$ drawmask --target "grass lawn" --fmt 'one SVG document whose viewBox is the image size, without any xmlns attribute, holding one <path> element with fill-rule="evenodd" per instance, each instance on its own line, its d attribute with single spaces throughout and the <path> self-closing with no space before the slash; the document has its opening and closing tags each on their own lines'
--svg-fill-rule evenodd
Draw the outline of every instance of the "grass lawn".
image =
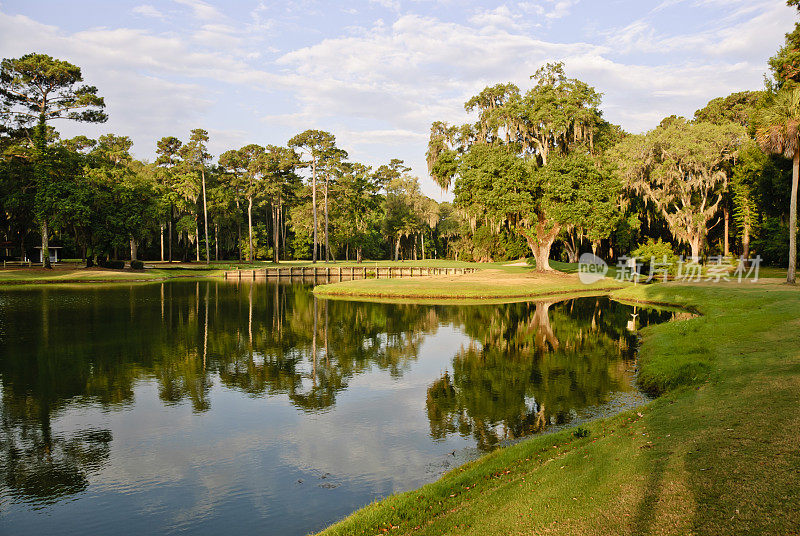
<svg viewBox="0 0 800 536">
<path fill-rule="evenodd" d="M 582 426 L 591 432 L 583 439 L 567 431 L 536 437 L 493 453 L 448 473 L 440 480 L 417 490 L 393 496 L 363 509 L 325 531 L 324 535 L 423 534 L 497 535 L 520 534 L 696 534 L 800 534 L 800 294 L 800 289 L 764 280 L 754 284 L 667 284 L 628 286 L 611 294 L 619 299 L 677 304 L 699 310 L 703 316 L 646 328 L 640 353 L 640 378 L 646 387 L 662 396 L 642 408 Z"/>
<path fill-rule="evenodd" d="M 505 270 L 493 267 L 469 274 L 428 276 L 398 279 L 373 279 L 346 281 L 316 286 L 314 292 L 320 296 L 345 298 L 349 297 L 443 299 L 468 298 L 517 298 L 566 293 L 585 292 L 595 292 L 622 288 L 624 284 L 612 279 L 606 279 L 591 285 L 582 284 L 576 275 L 556 272 L 545 274 L 539 274 L 527 268 L 512 267 L 516 270 Z"/>
</svg>

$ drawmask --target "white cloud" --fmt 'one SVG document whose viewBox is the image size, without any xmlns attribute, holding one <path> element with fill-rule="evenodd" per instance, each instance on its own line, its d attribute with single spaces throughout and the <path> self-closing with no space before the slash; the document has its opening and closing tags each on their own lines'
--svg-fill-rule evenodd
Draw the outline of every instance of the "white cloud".
<svg viewBox="0 0 800 536">
<path fill-rule="evenodd" d="M 369 3 L 372 4 L 378 5 L 382 7 L 396 11 L 400 10 L 401 5 L 399 0 L 369 0 Z"/>
<path fill-rule="evenodd" d="M 567 17 L 571 12 L 571 8 L 578 3 L 579 0 L 543 0 L 536 2 L 522 2 L 517 5 L 523 12 L 545 18 L 549 22 Z"/>
<path fill-rule="evenodd" d="M 277 134 L 312 128 L 331 129 L 351 155 L 374 164 L 395 155 L 412 164 L 416 173 L 425 175 L 424 152 L 431 121 L 442 120 L 459 123 L 468 120 L 462 103 L 486 85 L 509 81 L 528 88 L 530 75 L 546 61 L 564 60 L 570 75 L 580 77 L 603 91 L 605 117 L 634 132 L 654 127 L 662 117 L 675 113 L 689 115 L 712 97 L 759 87 L 766 62 L 793 24 L 792 11 L 780 2 L 761 0 L 667 0 L 638 21 L 617 17 L 623 24 L 582 41 L 549 36 L 547 29 L 578 14 L 575 0 L 538 0 L 477 9 L 452 19 L 425 13 L 431 3 L 415 2 L 411 13 L 396 1 L 375 2 L 398 13 L 361 9 L 343 16 L 341 5 L 331 9 L 336 17 L 346 19 L 347 28 L 315 27 L 312 22 L 324 5 L 305 2 L 261 2 L 238 19 L 202 0 L 173 0 L 192 11 L 184 24 L 165 33 L 151 29 L 116 27 L 69 32 L 24 16 L 0 14 L 0 46 L 7 57 L 38 49 L 82 66 L 87 81 L 98 86 L 108 102 L 111 122 L 101 127 L 134 137 L 137 151 L 149 152 L 157 137 L 180 134 L 201 125 L 218 137 L 219 150 L 253 141 L 261 143 Z M 715 9 L 720 15 L 692 30 L 662 24 L 679 9 L 684 13 Z M 134 7 L 132 12 L 152 20 L 166 16 L 148 3 Z M 389 18 L 368 20 L 377 13 Z M 455 3 L 443 11 L 457 11 Z"/>
<path fill-rule="evenodd" d="M 152 5 L 146 4 L 135 6 L 132 10 L 132 12 L 142 16 L 147 17 L 159 19 L 164 19 L 166 18 L 164 14 Z"/>
<path fill-rule="evenodd" d="M 571 7 L 576 4 L 577 4 L 577 0 L 559 0 L 555 2 L 550 11 L 546 12 L 545 17 L 549 19 L 560 19 L 565 17 L 570 14 Z"/>
<path fill-rule="evenodd" d="M 211 21 L 218 21 L 225 17 L 215 7 L 201 0 L 174 0 L 174 2 L 188 7 L 191 9 L 195 17 L 202 20 Z"/>
</svg>

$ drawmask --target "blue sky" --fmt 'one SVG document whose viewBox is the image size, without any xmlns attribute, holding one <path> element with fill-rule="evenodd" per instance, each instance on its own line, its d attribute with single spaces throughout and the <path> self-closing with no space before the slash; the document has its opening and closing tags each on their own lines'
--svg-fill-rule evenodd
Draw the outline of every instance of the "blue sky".
<svg viewBox="0 0 800 536">
<path fill-rule="evenodd" d="M 459 123 L 469 120 L 462 103 L 485 86 L 511 80 L 526 89 L 529 76 L 546 61 L 564 60 L 569 75 L 585 80 L 604 94 L 604 117 L 632 132 L 647 131 L 669 114 L 690 115 L 713 97 L 762 86 L 767 60 L 778 48 L 797 17 L 783 0 L 535 0 L 513 3 L 442 0 L 364 0 L 355 2 L 234 0 L 226 2 L 191 0 L 0 1 L 0 56 L 13 58 L 32 51 L 43 52 L 82 66 L 86 81 L 97 86 L 107 103 L 110 122 L 99 126 L 62 126 L 63 135 L 114 133 L 133 137 L 136 157 L 152 159 L 157 138 L 170 135 L 185 139 L 192 127 L 209 129 L 213 154 L 250 143 L 283 144 L 296 133 L 309 128 L 329 129 L 354 160 L 378 166 L 394 157 L 404 159 L 421 178 L 425 193 L 442 200 L 440 190 L 427 178 L 424 156 L 431 121 L 442 120 Z"/>
</svg>

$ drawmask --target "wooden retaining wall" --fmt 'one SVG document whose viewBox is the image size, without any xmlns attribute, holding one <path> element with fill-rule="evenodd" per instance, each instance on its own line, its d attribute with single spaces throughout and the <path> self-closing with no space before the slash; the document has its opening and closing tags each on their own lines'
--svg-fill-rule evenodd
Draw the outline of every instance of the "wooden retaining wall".
<svg viewBox="0 0 800 536">
<path fill-rule="evenodd" d="M 391 267 L 365 266 L 335 267 L 327 266 L 277 267 L 258 269 L 248 269 L 225 271 L 223 276 L 225 280 L 287 279 L 303 279 L 337 281 L 372 278 L 384 279 L 391 278 L 404 278 L 437 275 L 458 275 L 475 272 L 476 268 L 448 268 L 426 267 Z"/>
</svg>

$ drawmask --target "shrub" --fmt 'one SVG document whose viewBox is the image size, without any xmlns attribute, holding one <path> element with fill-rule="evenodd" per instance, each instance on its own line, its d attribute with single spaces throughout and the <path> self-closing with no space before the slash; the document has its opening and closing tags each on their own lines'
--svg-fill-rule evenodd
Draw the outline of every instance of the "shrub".
<svg viewBox="0 0 800 536">
<path fill-rule="evenodd" d="M 573 436 L 577 438 L 584 438 L 589 436 L 590 435 L 590 431 L 584 428 L 580 427 L 577 427 L 573 432 Z"/>
<path fill-rule="evenodd" d="M 668 273 L 674 276 L 677 272 L 678 266 L 678 257 L 674 252 L 669 242 L 664 242 L 660 239 L 654 240 L 651 238 L 645 243 L 638 246 L 639 247 L 628 256 L 637 258 L 637 262 L 642 264 L 642 273 L 649 274 L 651 261 L 659 264 L 664 262 L 668 263 Z"/>
<path fill-rule="evenodd" d="M 131 260 L 130 265 L 131 269 L 136 270 L 142 270 L 144 269 L 144 265 L 143 261 L 139 260 Z"/>
<path fill-rule="evenodd" d="M 98 260 L 98 266 L 105 268 L 114 269 L 123 269 L 125 266 L 125 261 L 117 260 L 107 260 L 101 259 L 103 260 Z"/>
</svg>

